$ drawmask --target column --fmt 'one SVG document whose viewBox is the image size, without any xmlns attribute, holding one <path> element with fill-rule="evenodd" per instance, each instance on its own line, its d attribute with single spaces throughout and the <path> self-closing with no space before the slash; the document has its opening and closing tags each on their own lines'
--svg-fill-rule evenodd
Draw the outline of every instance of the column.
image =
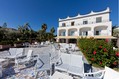
<svg viewBox="0 0 119 79">
<path fill-rule="evenodd" d="M 79 29 L 77 27 L 77 36 L 79 36 Z"/>
<path fill-rule="evenodd" d="M 64 35 L 68 36 L 68 29 L 66 29 L 66 34 Z"/>
<path fill-rule="evenodd" d="M 59 42 L 59 38 L 57 38 L 56 42 Z"/>
<path fill-rule="evenodd" d="M 66 41 L 67 45 L 69 42 L 67 38 Z"/>
<path fill-rule="evenodd" d="M 91 30 L 91 36 L 94 36 L 94 27 L 92 27 Z"/>
</svg>

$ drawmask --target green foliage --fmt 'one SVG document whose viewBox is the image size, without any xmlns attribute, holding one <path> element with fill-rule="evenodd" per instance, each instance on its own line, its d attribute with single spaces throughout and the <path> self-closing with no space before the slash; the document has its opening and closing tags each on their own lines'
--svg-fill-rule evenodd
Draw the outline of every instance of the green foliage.
<svg viewBox="0 0 119 79">
<path fill-rule="evenodd" d="M 107 39 L 105 40 L 97 40 L 93 38 L 88 38 L 90 39 L 86 38 L 81 38 L 79 39 L 78 40 L 78 46 L 83 53 L 84 55 L 91 64 L 99 66 L 104 67 L 105 65 L 113 68 L 113 67 L 117 67 L 118 63 L 119 52 L 113 50 L 113 46 L 110 42 L 109 43 Z"/>
<path fill-rule="evenodd" d="M 42 24 L 41 29 L 38 31 L 34 31 L 29 24 L 30 23 L 26 23 L 23 25 L 18 27 L 18 30 L 14 31 L 11 30 L 10 32 L 8 27 L 7 29 L 7 23 L 4 23 L 2 27 L 0 27 L 0 44 L 12 44 L 13 45 L 15 43 L 20 44 L 18 43 L 28 42 L 32 43 L 34 41 L 39 41 L 40 42 L 50 40 L 48 41 L 52 41 L 54 38 L 54 34 L 55 30 L 53 26 L 50 31 L 51 32 L 46 32 L 47 28 L 47 24 Z"/>
<path fill-rule="evenodd" d="M 3 40 L 5 41 L 1 41 L 0 44 L 1 45 L 6 45 L 10 44 L 13 45 L 13 41 L 9 40 Z"/>
</svg>

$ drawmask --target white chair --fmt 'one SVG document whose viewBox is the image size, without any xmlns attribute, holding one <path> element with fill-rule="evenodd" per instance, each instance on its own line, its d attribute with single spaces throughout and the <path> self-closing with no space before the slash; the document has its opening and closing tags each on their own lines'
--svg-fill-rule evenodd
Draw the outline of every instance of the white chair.
<svg viewBox="0 0 119 79">
<path fill-rule="evenodd" d="M 27 56 L 24 58 L 16 58 L 15 60 L 15 64 L 17 67 L 17 69 L 19 64 L 23 64 L 26 65 L 24 64 L 29 63 L 33 60 L 32 55 L 33 57 L 32 53 L 33 55 L 33 50 L 28 50 Z M 32 62 L 31 64 L 33 64 Z"/>
<path fill-rule="evenodd" d="M 17 55 L 16 54 L 17 48 L 9 48 L 9 51 L 8 51 L 11 56 Z"/>
<path fill-rule="evenodd" d="M 58 50 L 56 46 L 58 45 L 55 46 L 55 44 L 51 44 L 51 46 L 50 57 L 51 63 L 55 63 L 56 64 L 60 59 L 60 50 Z"/>
<path fill-rule="evenodd" d="M 61 53 L 61 57 L 59 62 L 56 66 L 56 69 L 62 71 L 66 71 L 67 72 L 69 67 L 70 61 L 70 55 L 65 53 Z"/>
<path fill-rule="evenodd" d="M 106 69 L 95 72 L 89 73 L 84 73 L 84 78 L 82 79 L 119 79 L 119 72 L 116 71 L 110 68 L 105 66 L 105 68 Z"/>
<path fill-rule="evenodd" d="M 82 56 L 78 55 L 69 54 L 63 53 L 61 55 L 61 63 L 58 63 L 60 64 L 56 66 L 57 71 L 58 70 L 67 72 L 73 75 L 77 75 L 78 76 L 83 77 L 84 71 L 84 64 Z"/>
<path fill-rule="evenodd" d="M 84 66 L 83 57 L 80 55 L 69 54 L 71 55 L 71 60 L 69 66 L 70 64 L 68 71 L 68 73 L 70 73 L 74 75 L 79 75 L 77 76 L 83 77 L 84 71 Z"/>
<path fill-rule="evenodd" d="M 104 79 L 119 79 L 119 72 L 116 71 L 108 67 L 105 67 L 105 70 Z"/>
<path fill-rule="evenodd" d="M 49 45 L 50 43 L 50 41 L 46 41 L 45 44 L 45 45 Z"/>
<path fill-rule="evenodd" d="M 37 78 L 37 77 L 39 73 L 39 72 L 43 72 L 49 70 L 50 70 L 50 55 L 48 54 L 39 54 L 37 60 L 36 64 L 35 65 L 35 69 L 36 75 L 35 73 L 35 78 Z"/>
<path fill-rule="evenodd" d="M 100 70 L 100 71 L 88 73 L 84 73 L 84 78 L 82 79 L 103 79 L 105 71 L 106 70 Z"/>
<path fill-rule="evenodd" d="M 2 65 L 0 65 L 0 79 L 2 76 Z"/>
<path fill-rule="evenodd" d="M 68 51 L 72 50 L 70 45 L 65 43 L 60 43 L 60 49 L 62 53 L 66 53 L 70 54 L 70 52 Z"/>
<path fill-rule="evenodd" d="M 20 57 L 24 55 L 24 48 L 17 48 L 16 53 L 16 57 Z"/>
<path fill-rule="evenodd" d="M 73 79 L 73 77 L 62 73 L 56 71 L 50 78 L 51 79 Z"/>
<path fill-rule="evenodd" d="M 40 42 L 42 43 L 39 45 L 44 46 L 44 42 Z"/>
<path fill-rule="evenodd" d="M 3 58 L 16 59 L 14 58 L 19 57 L 23 56 L 24 49 L 22 48 L 10 48 L 8 52 L 9 52 L 10 55 L 1 57 Z"/>
<path fill-rule="evenodd" d="M 74 44 L 70 44 L 71 47 L 70 48 L 71 51 L 75 51 L 75 49 L 76 45 Z"/>
</svg>

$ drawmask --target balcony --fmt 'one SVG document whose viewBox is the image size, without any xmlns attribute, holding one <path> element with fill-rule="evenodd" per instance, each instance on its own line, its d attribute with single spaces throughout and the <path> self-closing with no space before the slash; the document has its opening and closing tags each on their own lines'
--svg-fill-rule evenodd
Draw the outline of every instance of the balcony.
<svg viewBox="0 0 119 79">
<path fill-rule="evenodd" d="M 75 24 L 72 26 L 72 25 L 60 26 L 58 27 L 69 27 L 70 26 L 71 27 L 75 26 L 79 26 L 91 24 L 96 24 L 109 22 L 112 20 L 104 20 L 100 22 L 93 21 L 95 22 L 88 22 L 87 24 L 83 24 L 83 23 L 84 22 Z"/>
</svg>

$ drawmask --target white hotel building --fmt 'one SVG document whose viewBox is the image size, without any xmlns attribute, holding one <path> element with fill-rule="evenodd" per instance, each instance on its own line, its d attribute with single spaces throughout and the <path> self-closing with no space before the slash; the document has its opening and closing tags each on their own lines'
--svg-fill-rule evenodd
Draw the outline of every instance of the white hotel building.
<svg viewBox="0 0 119 79">
<path fill-rule="evenodd" d="M 95 39 L 99 39 L 114 38 L 110 35 L 112 35 L 112 21 L 110 19 L 110 10 L 108 7 L 106 10 L 98 12 L 93 12 L 92 10 L 89 14 L 83 15 L 78 14 L 77 16 L 73 17 L 68 17 L 64 19 L 59 19 L 59 27 L 57 29 L 57 42 L 70 43 L 75 43 L 77 39 L 77 38 L 84 37 L 91 38 L 89 37 L 94 37 Z"/>
</svg>

